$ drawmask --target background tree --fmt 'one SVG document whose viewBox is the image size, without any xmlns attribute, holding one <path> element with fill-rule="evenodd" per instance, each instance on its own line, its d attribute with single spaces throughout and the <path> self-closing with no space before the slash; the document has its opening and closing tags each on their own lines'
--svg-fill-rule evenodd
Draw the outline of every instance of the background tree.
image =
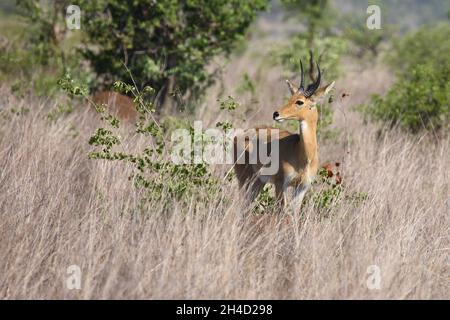
<svg viewBox="0 0 450 320">
<path fill-rule="evenodd" d="M 0 81 L 11 84 L 11 90 L 16 96 L 21 96 L 27 92 L 31 92 L 35 95 L 48 97 L 52 96 L 57 92 L 56 81 L 65 71 L 71 71 L 77 77 L 87 81 L 88 75 L 85 68 L 80 68 L 82 58 L 76 50 L 76 45 L 81 32 L 67 32 L 65 20 L 66 7 L 70 4 L 70 0 L 39 1 L 35 0 L 5 0 L 1 3 L 0 12 L 2 25 L 0 39 Z"/>
<path fill-rule="evenodd" d="M 366 15 L 359 16 L 354 14 L 355 15 L 345 15 L 341 18 L 344 24 L 343 31 L 344 37 L 350 41 L 349 51 L 359 58 L 367 57 L 373 59 L 378 56 L 382 48 L 382 43 L 387 43 L 394 33 L 395 29 L 392 25 L 384 23 L 382 29 L 368 29 L 366 25 Z"/>
<path fill-rule="evenodd" d="M 374 96 L 370 105 L 362 106 L 362 110 L 372 118 L 385 122 L 392 126 L 397 125 L 413 133 L 424 130 L 430 130 L 436 132 L 449 128 L 450 118 L 450 58 L 448 54 L 450 50 L 450 41 L 448 37 L 450 33 L 450 23 L 444 23 L 433 26 L 423 27 L 417 31 L 407 35 L 396 42 L 388 60 L 392 68 L 396 71 L 397 77 L 396 82 L 385 96 Z"/>
<path fill-rule="evenodd" d="M 333 78 L 337 76 L 339 69 L 339 63 L 340 57 L 345 48 L 345 41 L 341 39 L 337 36 L 332 28 L 336 19 L 335 13 L 332 9 L 329 0 L 283 0 L 283 5 L 286 10 L 288 18 L 293 18 L 298 20 L 299 26 L 303 26 L 305 29 L 297 34 L 289 38 L 289 44 L 278 51 L 278 56 L 283 64 L 292 70 L 293 72 L 298 73 L 299 67 L 299 58 L 305 58 L 309 56 L 309 52 L 312 51 L 315 58 L 320 64 L 321 68 L 326 71 L 326 77 Z"/>
<path fill-rule="evenodd" d="M 139 88 L 150 85 L 158 92 L 156 106 L 158 110 L 169 103 L 167 97 L 175 92 L 186 100 L 198 98 L 206 87 L 212 82 L 211 73 L 205 68 L 215 55 L 230 53 L 236 41 L 242 37 L 258 11 L 266 7 L 266 0 L 251 0 L 247 1 L 233 0 L 228 1 L 212 0 L 191 0 L 187 1 L 171 0 L 125 0 L 80 0 L 75 2 L 83 9 L 82 27 L 87 36 L 83 41 L 85 45 L 84 55 L 91 63 L 96 73 L 101 76 L 99 86 L 108 86 L 117 79 L 129 80 L 128 68 Z"/>
<path fill-rule="evenodd" d="M 81 75 L 95 90 L 109 88 L 115 80 L 131 81 L 130 72 L 139 89 L 151 84 L 158 92 L 156 106 L 159 110 L 174 99 L 167 99 L 170 95 L 175 94 L 187 101 L 200 97 L 204 90 L 213 80 L 213 72 L 207 69 L 208 64 L 215 55 L 229 54 L 238 40 L 242 38 L 259 10 L 266 8 L 267 0 L 253 0 L 247 1 L 191 0 L 187 1 L 175 0 L 72 0 L 41 1 L 37 0 L 16 0 L 20 15 L 26 17 L 33 29 L 27 41 L 36 52 L 33 56 L 36 65 L 52 65 L 63 70 L 68 69 L 79 73 L 80 60 L 87 60 L 96 76 Z M 81 7 L 81 31 L 78 38 L 71 43 L 68 50 L 63 42 L 68 34 L 65 24 L 65 10 L 70 3 Z M 82 41 L 81 57 L 73 50 Z"/>
<path fill-rule="evenodd" d="M 38 58 L 40 63 L 46 65 L 54 61 L 53 58 L 59 56 L 63 65 L 65 64 L 65 54 L 63 49 L 61 43 L 64 38 L 66 33 L 65 16 L 66 7 L 71 4 L 69 0 L 56 0 L 47 2 L 34 0 L 17 0 L 17 5 L 19 13 L 27 18 L 31 23 L 33 30 L 29 34 L 29 42 L 34 55 Z"/>
</svg>

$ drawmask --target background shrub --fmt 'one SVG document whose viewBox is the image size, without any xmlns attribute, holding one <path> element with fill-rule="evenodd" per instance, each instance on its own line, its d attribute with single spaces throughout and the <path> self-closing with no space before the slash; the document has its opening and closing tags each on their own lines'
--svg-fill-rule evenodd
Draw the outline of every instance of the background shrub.
<svg viewBox="0 0 450 320">
<path fill-rule="evenodd" d="M 242 1 L 238 0 L 224 1 L 195 0 L 187 1 L 162 0 L 158 1 L 148 0 L 131 1 L 107 0 L 92 1 L 88 0 L 78 0 L 77 3 L 83 8 L 85 32 L 86 32 L 84 55 L 91 63 L 96 73 L 102 77 L 100 84 L 108 86 L 118 79 L 129 79 L 128 71 L 123 67 L 124 63 L 131 72 L 138 87 L 142 88 L 149 84 L 159 92 L 155 106 L 160 109 L 166 101 L 167 97 L 175 92 L 184 98 L 197 98 L 212 81 L 211 73 L 206 70 L 207 63 L 216 55 L 229 53 L 236 42 L 242 37 L 258 11 L 265 8 L 267 0 L 258 0 Z"/>
<path fill-rule="evenodd" d="M 374 95 L 370 104 L 360 108 L 371 118 L 385 122 L 392 126 L 397 124 L 409 131 L 415 133 L 424 129 L 436 131 L 448 127 L 450 111 L 450 57 L 448 53 L 450 49 L 450 24 L 444 24 L 432 27 L 425 27 L 397 42 L 394 47 L 393 53 L 388 57 L 392 66 L 397 72 L 397 80 L 385 96 Z"/>
</svg>

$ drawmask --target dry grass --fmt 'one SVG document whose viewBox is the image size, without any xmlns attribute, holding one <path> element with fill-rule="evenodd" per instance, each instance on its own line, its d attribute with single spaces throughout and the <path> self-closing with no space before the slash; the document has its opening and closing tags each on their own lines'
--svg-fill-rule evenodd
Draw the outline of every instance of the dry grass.
<svg viewBox="0 0 450 320">
<path fill-rule="evenodd" d="M 155 201 L 145 213 L 138 208 L 140 194 L 130 186 L 125 168 L 119 164 L 87 160 L 87 138 L 91 127 L 91 114 L 79 111 L 51 125 L 45 118 L 50 103 L 24 100 L 16 102 L 33 110 L 27 114 L 1 120 L 0 137 L 0 298 L 282 298 L 393 298 L 397 299 L 428 298 L 450 298 L 450 266 L 449 139 L 433 144 L 427 137 L 415 138 L 392 131 L 377 139 L 376 127 L 362 125 L 358 117 L 347 110 L 346 120 L 338 119 L 338 125 L 348 124 L 344 135 L 346 142 L 323 142 L 320 149 L 322 159 L 335 159 L 334 150 L 344 150 L 344 144 L 349 152 L 337 156 L 344 160 L 345 196 L 355 191 L 368 193 L 368 200 L 358 204 L 341 199 L 328 210 L 317 210 L 310 197 L 299 214 L 254 215 L 243 205 L 235 182 L 226 184 L 217 198 L 210 203 L 203 203 L 192 198 L 189 206 Z M 82 290 L 68 290 L 65 284 L 67 266 L 78 264 L 82 271 Z M 381 290 L 369 290 L 366 285 L 369 265 L 379 265 L 381 272 Z M 2 98 L 0 110 L 10 109 L 12 102 Z"/>
</svg>

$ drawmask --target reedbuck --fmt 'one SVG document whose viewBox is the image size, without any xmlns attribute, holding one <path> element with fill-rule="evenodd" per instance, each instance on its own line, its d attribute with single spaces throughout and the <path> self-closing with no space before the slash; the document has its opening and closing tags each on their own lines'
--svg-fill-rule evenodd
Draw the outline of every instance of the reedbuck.
<svg viewBox="0 0 450 320">
<path fill-rule="evenodd" d="M 334 82 L 320 88 L 321 78 L 321 71 L 317 63 L 317 79 L 305 88 L 303 67 L 300 60 L 301 72 L 301 80 L 298 89 L 288 80 L 286 81 L 292 95 L 286 104 L 273 113 L 273 119 L 279 122 L 286 120 L 299 120 L 299 133 L 293 133 L 272 127 L 262 126 L 251 129 L 255 134 L 253 139 L 248 139 L 249 135 L 247 129 L 244 143 L 236 136 L 234 140 L 234 153 L 235 171 L 241 188 L 246 188 L 249 199 L 253 201 L 267 183 L 274 183 L 277 200 L 284 206 L 286 202 L 284 192 L 289 187 L 294 187 L 294 199 L 291 205 L 295 208 L 300 206 L 304 196 L 311 184 L 317 172 L 319 164 L 316 132 L 317 128 L 318 114 L 316 103 L 328 93 L 334 87 Z M 265 142 L 268 152 L 278 152 L 278 169 L 275 174 L 265 175 L 260 172 L 264 166 L 258 158 L 258 150 Z M 255 164 L 248 161 L 254 155 L 257 160 Z M 278 148 L 274 144 L 275 138 Z M 270 154 L 272 159 L 274 154 Z"/>
<path fill-rule="evenodd" d="M 117 117 L 121 120 L 125 122 L 132 123 L 137 119 L 138 115 L 133 100 L 129 97 L 119 93 L 110 91 L 103 91 L 95 94 L 92 98 L 93 102 L 100 105 L 104 105 L 108 108 L 108 112 Z"/>
</svg>

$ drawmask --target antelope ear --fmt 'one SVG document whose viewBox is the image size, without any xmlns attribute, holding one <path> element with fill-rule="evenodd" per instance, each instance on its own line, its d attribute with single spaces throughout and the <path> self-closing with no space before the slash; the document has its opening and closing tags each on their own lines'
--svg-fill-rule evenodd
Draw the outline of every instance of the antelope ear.
<svg viewBox="0 0 450 320">
<path fill-rule="evenodd" d="M 297 89 L 289 80 L 286 80 L 286 82 L 288 86 L 291 93 L 292 94 L 296 93 Z"/>
<path fill-rule="evenodd" d="M 335 82 L 334 80 L 333 82 L 329 84 L 324 86 L 319 89 L 313 94 L 311 98 L 314 102 L 318 102 L 319 101 L 323 98 L 334 88 Z"/>
</svg>

